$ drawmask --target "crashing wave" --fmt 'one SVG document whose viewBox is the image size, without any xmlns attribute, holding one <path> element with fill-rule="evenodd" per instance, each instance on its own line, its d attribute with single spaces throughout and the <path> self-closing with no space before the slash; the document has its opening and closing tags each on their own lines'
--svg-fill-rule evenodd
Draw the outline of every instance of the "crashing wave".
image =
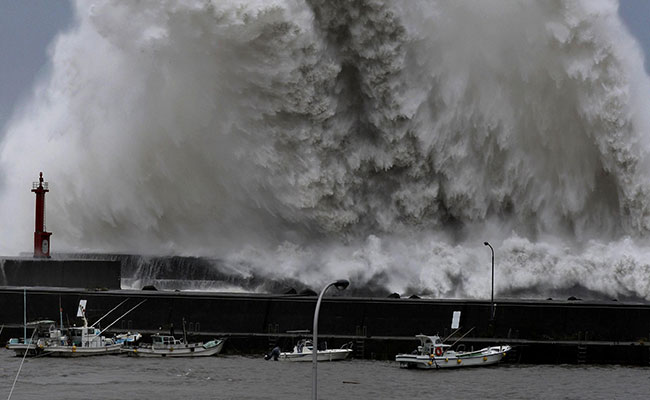
<svg viewBox="0 0 650 400">
<path fill-rule="evenodd" d="M 618 17 L 615 1 L 412 1 L 400 3 L 366 0 L 341 3 L 326 1 L 143 1 L 134 3 L 108 0 L 91 3 L 77 1 L 77 26 L 57 38 L 51 50 L 52 74 L 37 87 L 32 102 L 8 127 L 1 145 L 2 198 L 0 250 L 14 253 L 29 247 L 33 200 L 28 185 L 41 169 L 52 186 L 47 198 L 48 228 L 53 231 L 53 247 L 73 251 L 110 251 L 147 254 L 179 254 L 217 257 L 278 276 L 290 276 L 312 284 L 341 276 L 403 292 L 412 288 L 439 296 L 485 297 L 489 292 L 489 255 L 481 243 L 488 239 L 497 249 L 497 289 L 504 293 L 530 290 L 542 293 L 577 283 L 602 294 L 648 296 L 649 247 L 643 242 L 650 228 L 648 192 L 648 93 L 650 86 L 640 50 Z"/>
</svg>

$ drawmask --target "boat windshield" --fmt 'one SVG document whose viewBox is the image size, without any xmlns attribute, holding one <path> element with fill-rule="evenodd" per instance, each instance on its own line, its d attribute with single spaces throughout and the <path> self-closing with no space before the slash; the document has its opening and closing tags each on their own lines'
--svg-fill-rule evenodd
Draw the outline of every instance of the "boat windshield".
<svg viewBox="0 0 650 400">
<path fill-rule="evenodd" d="M 175 338 L 171 336 L 152 336 L 153 343 L 156 344 L 166 344 L 164 345 L 171 344 L 175 344 L 176 342 Z"/>
</svg>

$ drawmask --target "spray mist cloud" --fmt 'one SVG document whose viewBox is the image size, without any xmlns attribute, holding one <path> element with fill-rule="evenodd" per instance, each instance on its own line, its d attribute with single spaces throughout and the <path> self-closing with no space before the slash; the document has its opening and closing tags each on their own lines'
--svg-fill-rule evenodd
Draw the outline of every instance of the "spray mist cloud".
<svg viewBox="0 0 650 400">
<path fill-rule="evenodd" d="M 648 205 L 649 85 L 640 50 L 620 21 L 614 1 L 412 1 L 400 3 L 366 0 L 340 3 L 321 0 L 154 1 L 126 2 L 108 0 L 76 3 L 77 25 L 57 38 L 51 50 L 52 74 L 36 88 L 33 100 L 9 126 L 1 145 L 2 199 L 0 247 L 5 253 L 30 249 L 32 206 L 29 184 L 41 169 L 51 184 L 47 215 L 55 249 L 156 254 L 185 254 L 221 257 L 230 263 L 317 283 L 335 276 L 382 284 L 396 291 L 411 290 L 449 296 L 485 296 L 489 289 L 488 257 L 481 243 L 488 239 L 497 249 L 497 290 L 554 289 L 579 284 L 598 292 L 649 297 L 650 248 L 643 241 L 650 228 Z"/>
</svg>

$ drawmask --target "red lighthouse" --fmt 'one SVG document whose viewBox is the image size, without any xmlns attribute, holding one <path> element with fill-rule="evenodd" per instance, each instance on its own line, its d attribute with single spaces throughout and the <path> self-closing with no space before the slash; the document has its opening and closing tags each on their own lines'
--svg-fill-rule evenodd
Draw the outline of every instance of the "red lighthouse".
<svg viewBox="0 0 650 400">
<path fill-rule="evenodd" d="M 39 182 L 33 182 L 33 187 L 32 192 L 36 193 L 35 227 L 34 238 L 34 257 L 41 258 L 50 258 L 50 238 L 51 232 L 45 232 L 45 193 L 48 192 L 48 182 L 44 182 L 42 172 L 40 172 Z"/>
</svg>

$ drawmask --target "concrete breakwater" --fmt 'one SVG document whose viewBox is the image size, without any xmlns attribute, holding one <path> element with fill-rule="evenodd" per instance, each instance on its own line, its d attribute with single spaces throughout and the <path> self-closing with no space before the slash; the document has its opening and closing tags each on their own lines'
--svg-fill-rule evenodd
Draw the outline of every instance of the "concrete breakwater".
<svg viewBox="0 0 650 400">
<path fill-rule="evenodd" d="M 0 259 L 0 286 L 42 286 L 84 288 L 92 288 L 121 289 L 121 262 L 113 260 L 90 260 L 69 258 L 63 259 L 31 258 L 27 257 L 17 258 L 4 258 Z"/>
<path fill-rule="evenodd" d="M 572 363 L 587 362 L 649 365 L 650 359 L 649 346 L 645 344 L 650 336 L 650 305 L 640 303 L 569 301 L 498 300 L 493 324 L 489 322 L 490 306 L 489 301 L 373 298 L 325 297 L 321 309 L 319 327 L 320 336 L 333 348 L 352 340 L 356 356 L 364 358 L 391 359 L 396 353 L 412 351 L 416 344 L 413 336 L 418 333 L 447 335 L 451 333 L 451 319 L 453 311 L 461 311 L 462 332 L 475 328 L 460 343 L 467 348 L 496 343 L 507 343 L 516 346 L 509 360 L 527 363 Z M 0 323 L 5 326 L 1 339 L 22 334 L 23 308 L 23 289 L 27 293 L 27 320 L 46 318 L 59 321 L 59 302 L 63 311 L 63 324 L 81 324 L 76 315 L 79 300 L 87 299 L 87 315 L 91 324 L 126 299 L 130 299 L 103 321 L 104 327 L 142 300 L 146 302 L 122 318 L 110 329 L 114 332 L 128 330 L 149 334 L 174 327 L 177 335 L 181 333 L 184 318 L 189 336 L 204 338 L 212 336 L 229 336 L 229 344 L 224 351 L 245 354 L 260 354 L 277 344 L 284 349 L 290 348 L 299 330 L 311 330 L 315 301 L 315 296 L 118 290 L 93 291 L 61 288 L 34 288 L 0 287 Z"/>
</svg>

